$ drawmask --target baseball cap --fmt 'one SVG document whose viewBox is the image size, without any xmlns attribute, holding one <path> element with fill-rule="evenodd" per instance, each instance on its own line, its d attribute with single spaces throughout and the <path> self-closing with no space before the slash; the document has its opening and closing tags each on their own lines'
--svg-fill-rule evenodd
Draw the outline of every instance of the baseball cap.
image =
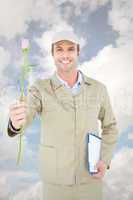
<svg viewBox="0 0 133 200">
<path fill-rule="evenodd" d="M 79 40 L 77 36 L 71 31 L 62 31 L 58 32 L 55 32 L 55 33 L 52 39 L 52 44 L 53 44 L 57 42 L 64 40 L 67 40 L 77 44 L 79 44 Z"/>
</svg>

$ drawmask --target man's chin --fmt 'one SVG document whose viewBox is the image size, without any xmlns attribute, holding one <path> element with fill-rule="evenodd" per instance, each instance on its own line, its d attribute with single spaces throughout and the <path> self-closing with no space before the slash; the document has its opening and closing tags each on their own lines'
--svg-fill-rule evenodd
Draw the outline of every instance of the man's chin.
<svg viewBox="0 0 133 200">
<path fill-rule="evenodd" d="M 72 67 L 71 65 L 62 65 L 58 66 L 58 68 L 64 71 L 69 71 L 73 68 Z"/>
</svg>

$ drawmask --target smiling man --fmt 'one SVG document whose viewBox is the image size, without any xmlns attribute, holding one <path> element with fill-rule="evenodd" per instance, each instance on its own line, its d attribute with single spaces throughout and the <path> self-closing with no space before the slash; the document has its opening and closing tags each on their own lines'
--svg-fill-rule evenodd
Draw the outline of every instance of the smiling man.
<svg viewBox="0 0 133 200">
<path fill-rule="evenodd" d="M 37 80 L 34 85 L 30 88 L 26 103 L 22 102 L 11 106 L 9 123 L 8 128 L 8 133 L 10 137 L 20 133 L 20 129 L 21 125 L 25 128 L 31 123 L 36 113 L 40 114 L 42 118 L 41 122 L 40 169 L 41 177 L 44 185 L 43 194 L 43 200 L 102 200 L 102 178 L 103 178 L 107 168 L 109 168 L 114 148 L 116 144 L 117 136 L 116 121 L 112 109 L 106 88 L 103 84 L 84 75 L 78 68 L 78 57 L 80 53 L 80 45 L 76 36 L 71 31 L 55 32 L 51 46 L 51 51 L 57 70 L 50 78 L 42 80 Z M 86 137 L 89 132 L 99 135 L 99 119 L 101 122 L 102 133 L 101 135 L 102 139 L 101 158 L 97 164 L 97 173 L 90 176 L 87 165 L 87 148 Z"/>
</svg>

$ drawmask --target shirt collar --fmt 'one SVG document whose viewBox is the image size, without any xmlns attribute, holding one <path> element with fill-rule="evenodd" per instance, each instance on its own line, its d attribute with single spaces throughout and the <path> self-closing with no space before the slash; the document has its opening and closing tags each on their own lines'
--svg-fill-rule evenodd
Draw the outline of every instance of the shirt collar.
<svg viewBox="0 0 133 200">
<path fill-rule="evenodd" d="M 82 75 L 80 71 L 78 71 L 78 80 L 76 82 L 73 86 L 74 87 L 81 85 L 83 79 Z M 62 85 L 66 85 L 65 86 L 70 88 L 70 87 L 67 82 L 60 77 L 57 73 L 56 71 L 56 75 L 58 79 L 62 84 Z"/>
<path fill-rule="evenodd" d="M 63 86 L 63 82 L 62 84 L 61 82 L 57 77 L 57 72 L 55 71 L 52 76 L 51 78 L 52 84 L 54 86 L 52 86 L 54 90 L 55 90 Z M 90 78 L 85 75 L 81 70 L 78 70 L 79 73 L 80 71 L 79 75 L 80 73 L 83 80 L 80 82 L 83 82 L 88 85 L 91 85 L 93 82 Z"/>
</svg>

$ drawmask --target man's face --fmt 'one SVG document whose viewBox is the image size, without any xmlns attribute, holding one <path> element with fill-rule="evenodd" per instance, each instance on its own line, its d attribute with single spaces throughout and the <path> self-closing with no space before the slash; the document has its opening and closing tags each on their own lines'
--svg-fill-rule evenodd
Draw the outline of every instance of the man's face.
<svg viewBox="0 0 133 200">
<path fill-rule="evenodd" d="M 53 47 L 52 53 L 54 60 L 56 66 L 58 70 L 69 71 L 74 68 L 77 67 L 77 62 L 79 51 L 79 46 L 76 44 L 69 41 L 63 40 L 64 41 L 60 41 L 54 44 Z"/>
</svg>

